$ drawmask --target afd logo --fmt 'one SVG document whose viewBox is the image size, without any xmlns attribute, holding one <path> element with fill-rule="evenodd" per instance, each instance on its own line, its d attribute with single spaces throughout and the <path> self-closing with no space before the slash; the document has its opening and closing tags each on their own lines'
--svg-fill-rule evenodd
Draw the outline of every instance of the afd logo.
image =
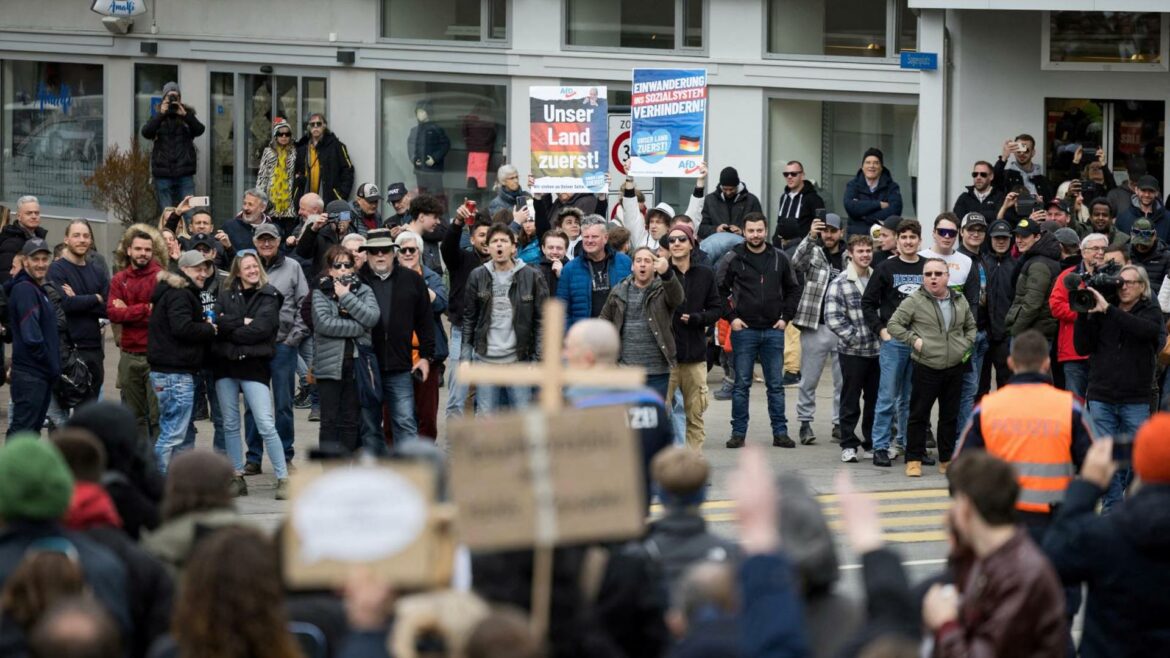
<svg viewBox="0 0 1170 658">
<path fill-rule="evenodd" d="M 560 93 L 563 98 L 568 99 L 574 98 L 577 94 L 577 90 L 571 87 L 562 87 Z"/>
<path fill-rule="evenodd" d="M 679 167 L 682 168 L 684 173 L 688 175 L 699 171 L 701 167 L 701 163 L 693 160 L 683 160 L 679 162 Z"/>
</svg>

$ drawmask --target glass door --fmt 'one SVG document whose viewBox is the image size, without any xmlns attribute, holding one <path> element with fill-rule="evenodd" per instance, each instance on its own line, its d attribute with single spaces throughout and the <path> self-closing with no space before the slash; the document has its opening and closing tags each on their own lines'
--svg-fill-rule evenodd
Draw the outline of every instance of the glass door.
<svg viewBox="0 0 1170 658">
<path fill-rule="evenodd" d="M 1058 182 L 1071 174 L 1073 158 L 1078 147 L 1087 153 L 1081 157 L 1091 159 L 1098 148 L 1104 151 L 1106 164 L 1113 173 L 1118 184 L 1149 173 L 1163 183 L 1165 160 L 1165 102 L 1159 101 L 1098 100 L 1094 99 L 1046 99 L 1046 163 L 1051 179 Z"/>
</svg>

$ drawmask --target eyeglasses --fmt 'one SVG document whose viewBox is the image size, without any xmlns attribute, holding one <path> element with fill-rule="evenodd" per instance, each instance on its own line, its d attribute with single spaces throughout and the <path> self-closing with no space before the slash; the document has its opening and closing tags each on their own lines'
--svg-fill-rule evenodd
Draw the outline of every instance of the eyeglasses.
<svg viewBox="0 0 1170 658">
<path fill-rule="evenodd" d="M 374 255 L 383 255 L 391 253 L 394 249 L 387 247 L 367 247 L 365 250 L 367 254 Z"/>
<path fill-rule="evenodd" d="M 940 228 L 936 228 L 935 231 L 938 236 L 945 238 L 953 238 L 957 237 L 958 233 L 957 229 Z"/>
<path fill-rule="evenodd" d="M 1148 230 L 1133 230 L 1130 237 L 1137 239 L 1153 239 L 1156 234 L 1155 230 L 1152 229 Z"/>
<path fill-rule="evenodd" d="M 310 127 L 321 127 L 325 125 L 324 122 L 318 121 L 313 121 L 308 123 L 309 128 Z"/>
<path fill-rule="evenodd" d="M 1121 287 L 1134 286 L 1138 286 L 1143 283 L 1139 280 L 1133 280 L 1121 279 L 1120 285 Z"/>
<path fill-rule="evenodd" d="M 677 244 L 686 243 L 690 241 L 686 236 L 670 236 L 668 239 L 668 243 L 673 244 Z"/>
<path fill-rule="evenodd" d="M 416 254 L 418 251 L 417 247 L 399 247 L 399 253 L 403 255 L 407 255 L 407 256 Z"/>
<path fill-rule="evenodd" d="M 340 270 L 345 269 L 354 269 L 354 263 L 346 262 L 342 262 L 337 262 L 332 264 L 332 268 Z"/>
<path fill-rule="evenodd" d="M 1082 252 L 1089 252 L 1104 251 L 1106 247 L 1098 245 L 1099 246 L 1087 246 L 1082 248 Z"/>
<path fill-rule="evenodd" d="M 924 272 L 923 275 L 924 277 L 933 278 L 946 276 L 949 273 L 945 272 Z"/>
<path fill-rule="evenodd" d="M 289 132 L 279 132 L 275 135 L 279 138 L 282 137 L 288 138 L 286 137 L 291 137 L 291 133 Z"/>
<path fill-rule="evenodd" d="M 804 173 L 803 171 L 791 172 L 787 172 L 787 171 L 782 174 L 785 178 L 790 178 L 798 176 Z"/>
<path fill-rule="evenodd" d="M 988 178 L 991 176 L 990 172 L 973 171 L 970 175 L 974 178 Z"/>
</svg>

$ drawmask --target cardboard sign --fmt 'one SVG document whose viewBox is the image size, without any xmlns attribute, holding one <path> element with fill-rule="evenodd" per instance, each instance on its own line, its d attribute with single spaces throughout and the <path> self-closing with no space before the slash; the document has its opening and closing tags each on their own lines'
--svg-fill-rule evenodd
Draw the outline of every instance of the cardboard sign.
<svg viewBox="0 0 1170 658">
<path fill-rule="evenodd" d="M 283 544 L 285 579 L 292 588 L 317 588 L 343 585 L 351 566 L 366 565 L 389 583 L 402 587 L 428 587 L 449 582 L 455 545 L 449 532 L 451 511 L 435 505 L 436 474 L 427 464 L 395 463 L 347 466 L 305 466 L 290 479 L 291 501 L 288 527 Z"/>
<path fill-rule="evenodd" d="M 536 180 L 531 190 L 536 193 L 563 192 L 603 192 L 606 188 L 605 175 L 609 168 L 609 142 L 608 137 L 606 87 L 530 87 L 530 116 L 531 170 Z"/>
<path fill-rule="evenodd" d="M 665 69 L 634 69 L 631 100 L 632 130 L 629 168 L 634 175 L 662 177 L 698 177 L 705 152 L 704 135 L 707 104 L 707 79 L 705 70 Z"/>
<path fill-rule="evenodd" d="M 473 549 L 496 550 L 631 538 L 643 532 L 643 493 L 639 444 L 627 425 L 625 409 L 621 406 L 586 410 L 568 410 L 551 416 L 538 412 L 452 421 L 449 427 L 451 495 L 458 508 L 457 531 L 463 543 Z"/>
</svg>

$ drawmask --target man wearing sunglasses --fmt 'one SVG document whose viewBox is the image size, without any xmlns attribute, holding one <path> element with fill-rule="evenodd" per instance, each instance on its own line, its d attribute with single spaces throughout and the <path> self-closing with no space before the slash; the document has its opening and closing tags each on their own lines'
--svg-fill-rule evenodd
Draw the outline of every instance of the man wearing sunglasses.
<svg viewBox="0 0 1170 658">
<path fill-rule="evenodd" d="M 298 207 L 301 196 L 308 193 L 317 193 L 324 201 L 340 200 L 345 201 L 350 197 L 354 183 L 354 168 L 346 147 L 328 128 L 324 115 L 320 113 L 314 113 L 309 116 L 306 134 L 298 141 L 296 155 L 295 197 Z"/>
<path fill-rule="evenodd" d="M 1130 234 L 1129 249 L 1130 260 L 1133 264 L 1142 266 L 1146 271 L 1150 280 L 1152 294 L 1156 297 L 1160 292 L 1163 280 L 1170 264 L 1170 247 L 1158 236 L 1155 226 L 1147 219 L 1139 219 L 1134 224 Z"/>
<path fill-rule="evenodd" d="M 971 171 L 972 184 L 957 198 L 953 207 L 953 213 L 958 217 L 963 217 L 972 212 L 977 212 L 986 217 L 995 217 L 1004 200 L 1004 192 L 993 185 L 994 177 L 993 167 L 989 162 L 981 160 L 975 163 Z"/>
<path fill-rule="evenodd" d="M 808 235 L 818 209 L 824 209 L 825 204 L 812 183 L 806 180 L 803 166 L 801 162 L 794 160 L 787 162 L 782 173 L 785 187 L 781 194 L 775 232 L 773 236 L 773 244 L 778 248 L 785 248 Z"/>
</svg>

